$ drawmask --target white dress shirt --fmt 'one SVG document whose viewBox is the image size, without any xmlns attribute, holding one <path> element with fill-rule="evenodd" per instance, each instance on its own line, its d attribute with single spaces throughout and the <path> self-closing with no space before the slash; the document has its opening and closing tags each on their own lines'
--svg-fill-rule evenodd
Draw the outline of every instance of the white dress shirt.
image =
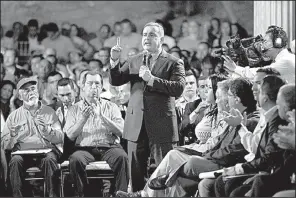
<svg viewBox="0 0 296 198">
<path fill-rule="evenodd" d="M 255 159 L 255 157 L 259 144 L 262 134 L 266 128 L 267 124 L 270 120 L 272 115 L 277 111 L 277 106 L 275 106 L 263 113 L 263 110 L 260 110 L 260 118 L 258 123 L 253 133 L 249 131 L 248 131 L 246 127 L 242 125 L 241 129 L 238 132 L 241 138 L 241 142 L 246 150 L 250 153 L 245 156 L 245 161 L 250 162 Z M 244 174 L 244 171 L 242 167 L 242 163 L 240 163 L 235 165 L 235 168 L 236 174 Z"/>
<path fill-rule="evenodd" d="M 290 53 L 287 49 L 283 49 L 277 56 L 272 64 L 268 66 L 262 67 L 264 68 L 268 68 L 268 67 L 276 69 L 281 75 L 288 83 L 295 83 L 295 54 Z M 258 68 L 243 67 L 237 66 L 234 72 L 234 77 L 237 74 L 244 77 L 251 79 L 253 79 L 255 75 Z"/>
</svg>

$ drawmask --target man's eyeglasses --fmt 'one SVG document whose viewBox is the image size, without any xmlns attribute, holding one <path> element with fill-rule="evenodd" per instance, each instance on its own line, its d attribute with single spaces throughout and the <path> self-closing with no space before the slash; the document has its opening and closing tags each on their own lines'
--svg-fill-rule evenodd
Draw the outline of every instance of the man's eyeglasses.
<svg viewBox="0 0 296 198">
<path fill-rule="evenodd" d="M 86 85 L 93 86 L 94 83 L 96 87 L 97 88 L 101 88 L 102 86 L 100 82 L 95 81 L 91 82 L 93 81 L 89 81 L 85 83 L 88 84 Z"/>
</svg>

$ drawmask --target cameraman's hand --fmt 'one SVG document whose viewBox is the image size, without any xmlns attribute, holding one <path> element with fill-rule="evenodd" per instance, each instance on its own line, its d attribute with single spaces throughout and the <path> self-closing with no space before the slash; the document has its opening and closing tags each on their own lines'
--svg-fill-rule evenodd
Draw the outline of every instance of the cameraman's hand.
<svg viewBox="0 0 296 198">
<path fill-rule="evenodd" d="M 120 39 L 118 36 L 117 40 L 117 44 L 113 47 L 111 49 L 111 54 L 110 52 L 111 58 L 111 59 L 115 61 L 119 59 L 121 54 L 122 48 L 121 46 L 120 48 Z"/>
<path fill-rule="evenodd" d="M 222 57 L 225 61 L 224 60 L 224 65 L 227 70 L 227 71 L 232 72 L 234 72 L 237 66 L 235 62 L 228 56 L 224 55 L 222 55 Z"/>
</svg>

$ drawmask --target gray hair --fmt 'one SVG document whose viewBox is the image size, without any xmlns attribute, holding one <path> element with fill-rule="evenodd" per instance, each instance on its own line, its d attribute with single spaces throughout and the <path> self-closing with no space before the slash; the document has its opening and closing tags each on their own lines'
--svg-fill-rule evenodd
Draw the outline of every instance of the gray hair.
<svg viewBox="0 0 296 198">
<path fill-rule="evenodd" d="M 289 110 L 295 109 L 295 84 L 285 84 L 287 85 L 283 85 L 279 90 L 279 91 L 282 95 L 284 100 L 285 101 L 287 106 L 288 106 Z"/>
<path fill-rule="evenodd" d="M 150 26 L 154 26 L 159 28 L 159 31 L 161 35 L 161 37 L 164 37 L 164 29 L 162 25 L 158 23 L 154 22 L 150 22 L 148 23 L 144 26 L 143 30 L 146 28 L 144 27 Z"/>
</svg>

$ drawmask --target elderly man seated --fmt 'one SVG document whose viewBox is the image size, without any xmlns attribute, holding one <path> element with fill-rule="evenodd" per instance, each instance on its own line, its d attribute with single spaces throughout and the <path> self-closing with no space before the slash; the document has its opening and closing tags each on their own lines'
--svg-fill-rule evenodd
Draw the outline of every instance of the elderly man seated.
<svg viewBox="0 0 296 198">
<path fill-rule="evenodd" d="M 17 85 L 17 90 L 20 98 L 23 102 L 23 105 L 11 113 L 7 118 L 1 137 L 1 143 L 2 149 L 15 151 L 43 149 L 51 149 L 51 151 L 46 153 L 40 158 L 35 159 L 30 155 L 25 155 L 19 154 L 13 155 L 9 163 L 9 175 L 14 198 L 15 197 L 22 197 L 23 183 L 26 169 L 27 169 L 33 166 L 39 166 L 44 174 L 46 188 L 45 189 L 47 196 L 51 197 L 56 196 L 53 187 L 53 177 L 54 173 L 58 168 L 57 162 L 60 152 L 55 145 L 63 142 L 63 137 L 64 135 L 61 129 L 60 123 L 53 109 L 44 105 L 39 101 L 39 97 L 37 85 L 37 78 L 33 77 L 24 78 L 19 81 Z"/>
</svg>

